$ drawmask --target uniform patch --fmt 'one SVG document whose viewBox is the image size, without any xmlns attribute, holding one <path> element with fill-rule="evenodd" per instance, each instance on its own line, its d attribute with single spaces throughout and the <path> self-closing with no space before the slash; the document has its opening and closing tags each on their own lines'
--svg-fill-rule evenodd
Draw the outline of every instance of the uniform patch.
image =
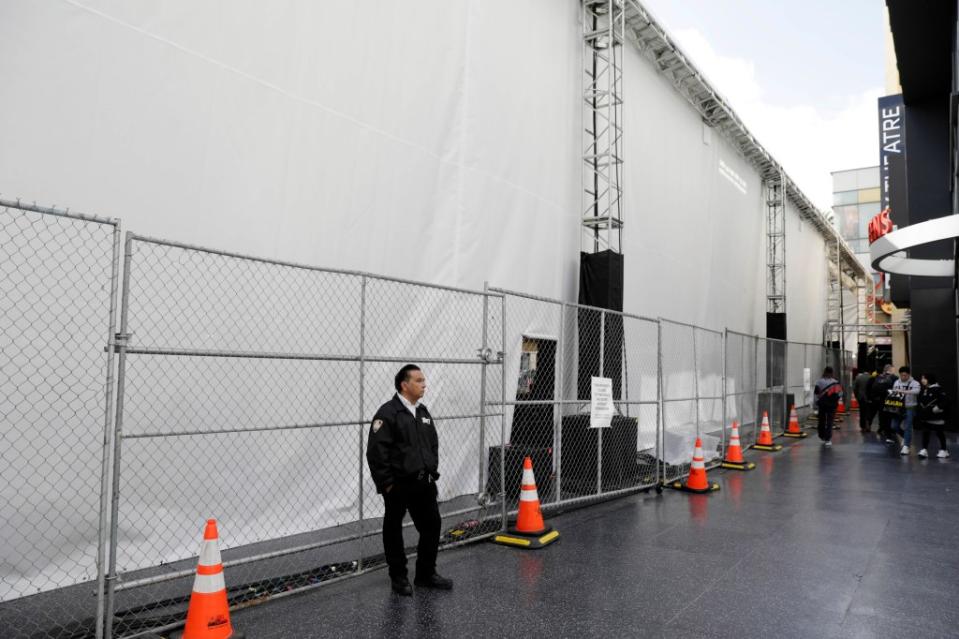
<svg viewBox="0 0 959 639">
<path fill-rule="evenodd" d="M 426 424 L 430 424 L 431 422 L 432 421 L 428 418 L 423 417 L 422 420 L 422 422 Z"/>
<path fill-rule="evenodd" d="M 382 427 L 384 422 L 378 419 L 373 421 L 372 426 L 372 430 L 374 434 L 378 432 L 378 430 Z"/>
</svg>

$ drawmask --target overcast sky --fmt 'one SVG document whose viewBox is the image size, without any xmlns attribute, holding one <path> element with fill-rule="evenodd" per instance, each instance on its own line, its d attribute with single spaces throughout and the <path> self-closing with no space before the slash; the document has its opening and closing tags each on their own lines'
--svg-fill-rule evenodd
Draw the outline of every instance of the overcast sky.
<svg viewBox="0 0 959 639">
<path fill-rule="evenodd" d="M 720 93 L 726 97 L 749 128 L 818 206 L 827 210 L 831 205 L 831 171 L 879 164 L 876 128 L 876 99 L 884 93 L 884 2 L 880 0 L 805 0 L 801 2 L 770 2 L 766 0 L 641 0 Z"/>
</svg>

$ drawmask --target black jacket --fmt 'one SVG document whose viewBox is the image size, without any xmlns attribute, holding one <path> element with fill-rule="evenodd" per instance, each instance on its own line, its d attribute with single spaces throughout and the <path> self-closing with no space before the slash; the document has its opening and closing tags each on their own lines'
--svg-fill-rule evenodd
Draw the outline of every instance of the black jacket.
<svg viewBox="0 0 959 639">
<path fill-rule="evenodd" d="M 929 386 L 923 387 L 917 399 L 918 403 L 917 407 L 919 420 L 924 424 L 941 427 L 945 422 L 948 410 L 948 399 L 943 388 L 938 384 L 934 384 Z M 935 408 L 939 409 L 937 413 Z"/>
<path fill-rule="evenodd" d="M 373 480 L 379 493 L 383 493 L 386 487 L 398 483 L 415 480 L 421 476 L 428 476 L 435 480 L 440 476 L 438 472 L 438 437 L 433 420 L 428 410 L 422 403 L 418 406 L 416 419 L 396 394 L 392 400 L 382 405 L 376 413 L 370 427 L 366 455 Z"/>
</svg>

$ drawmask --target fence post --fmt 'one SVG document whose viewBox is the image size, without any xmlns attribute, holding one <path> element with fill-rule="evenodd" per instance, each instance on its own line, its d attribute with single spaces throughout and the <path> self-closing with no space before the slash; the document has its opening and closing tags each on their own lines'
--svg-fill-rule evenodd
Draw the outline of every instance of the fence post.
<svg viewBox="0 0 959 639">
<path fill-rule="evenodd" d="M 125 381 L 126 352 L 129 335 L 128 330 L 128 318 L 132 251 L 134 234 L 126 232 L 125 243 L 121 308 L 120 331 L 116 336 L 116 343 L 118 355 L 117 389 L 116 402 L 116 417 L 114 421 L 112 484 L 110 522 L 108 571 L 106 578 L 106 592 L 104 628 L 104 636 L 109 639 L 113 637 L 113 621 L 115 604 L 118 522 L 119 494 Z"/>
<path fill-rule="evenodd" d="M 360 532 L 359 556 L 357 560 L 357 573 L 363 570 L 363 553 L 365 526 L 364 463 L 365 455 L 363 444 L 363 435 L 366 417 L 365 412 L 365 381 L 366 347 L 365 341 L 366 335 L 366 312 L 367 308 L 366 301 L 368 282 L 366 275 L 361 275 L 361 281 L 360 300 L 361 304 L 360 311 L 359 377 L 359 412 L 358 435 L 358 508 Z"/>
<path fill-rule="evenodd" d="M 107 550 L 110 477 L 110 456 L 114 441 L 113 437 L 114 385 L 114 356 L 116 345 L 116 311 L 117 305 L 121 231 L 119 223 L 114 226 L 113 238 L 110 298 L 109 307 L 107 357 L 107 370 L 101 472 L 101 485 L 96 568 L 97 568 L 97 599 L 95 623 L 95 639 L 102 639 L 104 631 L 105 596 L 106 578 L 105 565 Z"/>
<path fill-rule="evenodd" d="M 508 507 L 506 503 L 505 478 L 505 449 L 507 441 L 506 436 L 506 365 L 508 349 L 506 341 L 506 294 L 501 297 L 501 346 L 503 350 L 503 364 L 501 368 L 501 379 L 502 377 L 500 403 L 502 409 L 500 447 L 500 492 L 499 496 L 501 504 L 501 526 L 503 530 L 507 530 L 508 520 Z"/>
<path fill-rule="evenodd" d="M 482 339 L 482 343 L 480 351 L 480 358 L 482 359 L 481 370 L 480 405 L 480 425 L 478 459 L 478 485 L 477 494 L 483 494 L 485 490 L 485 466 L 484 459 L 486 427 L 487 379 L 489 360 L 488 334 L 489 298 L 489 282 L 484 280 Z"/>
<path fill-rule="evenodd" d="M 699 375 L 698 360 L 697 341 L 696 336 L 697 332 L 695 327 L 692 328 L 693 344 L 693 351 L 694 359 L 693 363 L 694 383 L 695 410 L 696 428 L 696 436 L 699 437 L 701 436 L 699 397 Z"/>
<path fill-rule="evenodd" d="M 721 421 L 721 447 L 720 452 L 721 456 L 724 454 L 726 446 L 726 430 L 727 408 L 727 358 L 726 354 L 728 335 L 728 327 L 723 330 L 722 341 L 722 404 L 721 408 L 722 412 Z"/>
<path fill-rule="evenodd" d="M 663 377 L 662 319 L 657 319 L 657 398 L 658 402 L 657 409 L 658 413 L 657 444 L 658 448 L 657 455 L 658 460 L 657 467 L 657 482 L 661 487 L 665 482 L 665 431 L 666 426 Z"/>
<path fill-rule="evenodd" d="M 566 325 L 567 305 L 563 301 L 560 306 L 560 318 L 559 341 L 557 352 L 559 359 L 557 370 L 557 389 L 554 394 L 558 401 L 554 404 L 557 417 L 555 419 L 554 442 L 556 477 L 555 501 L 560 503 L 562 496 L 562 425 L 565 394 L 567 346 Z"/>
<path fill-rule="evenodd" d="M 602 464 L 603 442 L 603 427 L 597 430 L 597 494 L 602 494 Z M 604 360 L 605 342 L 605 326 L 606 312 L 601 310 L 599 364 L 599 377 L 604 377 L 605 364 Z"/>
</svg>

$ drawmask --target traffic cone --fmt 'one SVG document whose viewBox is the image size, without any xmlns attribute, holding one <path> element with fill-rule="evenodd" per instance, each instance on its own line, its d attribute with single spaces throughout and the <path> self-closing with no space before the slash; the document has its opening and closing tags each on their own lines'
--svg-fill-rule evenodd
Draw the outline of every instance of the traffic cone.
<svg viewBox="0 0 959 639">
<path fill-rule="evenodd" d="M 856 397 L 854 395 L 851 399 L 850 408 L 851 411 L 859 410 L 860 407 Z"/>
<path fill-rule="evenodd" d="M 206 525 L 192 593 L 190 598 L 185 627 L 180 639 L 242 639 L 244 634 L 234 631 L 231 625 L 227 595 L 218 543 L 218 533 L 215 519 L 209 519 Z"/>
<path fill-rule="evenodd" d="M 792 405 L 790 411 L 789 424 L 784 436 L 794 438 L 804 438 L 808 436 L 808 434 L 802 430 L 799 424 L 798 415 L 794 404 Z"/>
<path fill-rule="evenodd" d="M 496 543 L 529 549 L 536 549 L 544 547 L 559 538 L 559 532 L 546 525 L 543 519 L 534 476 L 531 458 L 527 456 L 524 460 L 518 514 L 513 526 L 509 528 L 507 534 L 497 534 L 491 540 Z"/>
<path fill-rule="evenodd" d="M 759 435 L 757 443 L 752 446 L 753 449 L 769 452 L 776 452 L 782 449 L 782 445 L 776 444 L 773 441 L 770 429 L 768 412 L 764 411 Z"/>
<path fill-rule="evenodd" d="M 751 462 L 746 462 L 743 457 L 739 433 L 738 422 L 733 421 L 731 429 L 730 441 L 727 447 L 726 455 L 722 463 L 723 468 L 745 471 L 751 470 L 755 468 L 755 464 Z"/>
<path fill-rule="evenodd" d="M 681 481 L 673 482 L 670 487 L 676 489 L 699 494 L 717 491 L 721 488 L 718 483 L 710 483 L 707 479 L 701 440 L 698 436 L 695 441 L 694 451 L 689 475 L 685 484 Z"/>
<path fill-rule="evenodd" d="M 837 415 L 840 415 L 845 413 L 846 412 L 846 408 L 844 403 L 842 399 L 840 399 L 838 403 L 837 409 L 836 411 Z"/>
</svg>

